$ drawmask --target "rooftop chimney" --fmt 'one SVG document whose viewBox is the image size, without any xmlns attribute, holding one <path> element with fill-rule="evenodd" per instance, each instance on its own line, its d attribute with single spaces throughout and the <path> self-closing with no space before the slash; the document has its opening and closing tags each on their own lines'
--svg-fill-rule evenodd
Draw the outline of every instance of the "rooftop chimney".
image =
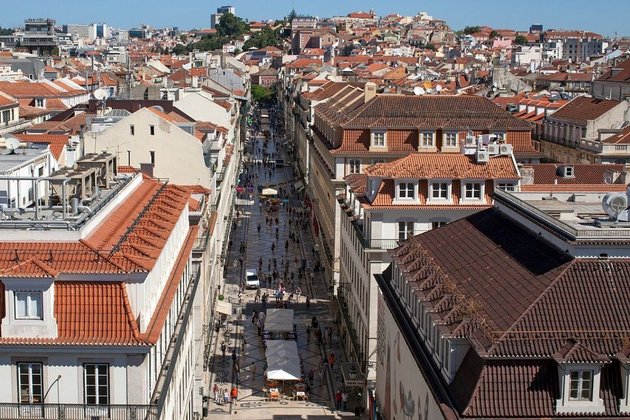
<svg viewBox="0 0 630 420">
<path fill-rule="evenodd" d="M 377 87 L 375 83 L 371 82 L 367 82 L 365 85 L 364 90 L 364 99 L 365 103 L 369 102 L 370 100 L 376 96 L 376 89 Z"/>
</svg>

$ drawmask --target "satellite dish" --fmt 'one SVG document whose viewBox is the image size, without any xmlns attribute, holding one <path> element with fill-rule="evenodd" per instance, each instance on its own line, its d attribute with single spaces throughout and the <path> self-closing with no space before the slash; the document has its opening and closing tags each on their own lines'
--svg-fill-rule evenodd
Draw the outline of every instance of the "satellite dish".
<svg viewBox="0 0 630 420">
<path fill-rule="evenodd" d="M 4 138 L 6 147 L 12 155 L 20 146 L 20 142 L 17 138 L 13 137 L 6 137 L 5 140 Z"/>
<path fill-rule="evenodd" d="M 612 218 L 617 220 L 621 218 L 622 214 L 628 207 L 628 199 L 625 193 L 612 193 L 604 195 L 602 202 L 602 206 L 605 212 Z"/>
<path fill-rule="evenodd" d="M 107 99 L 108 97 L 109 96 L 107 91 L 101 88 L 97 89 L 93 92 L 93 97 L 99 101 Z"/>
<path fill-rule="evenodd" d="M 413 91 L 414 95 L 418 96 L 426 93 L 424 89 L 422 87 L 418 86 L 413 89 Z"/>
<path fill-rule="evenodd" d="M 158 105 L 153 105 L 155 106 L 151 106 L 151 108 L 163 113 L 165 112 L 163 107 Z"/>
</svg>

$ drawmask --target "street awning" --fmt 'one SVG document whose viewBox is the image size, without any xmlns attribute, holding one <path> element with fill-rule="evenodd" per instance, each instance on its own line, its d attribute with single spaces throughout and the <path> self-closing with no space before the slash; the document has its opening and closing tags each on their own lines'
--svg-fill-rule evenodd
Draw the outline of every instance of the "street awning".
<svg viewBox="0 0 630 420">
<path fill-rule="evenodd" d="M 262 190 L 261 194 L 265 196 L 274 196 L 278 194 L 278 191 L 272 188 L 266 188 Z"/>
<path fill-rule="evenodd" d="M 218 314 L 219 313 L 227 315 L 231 315 L 232 313 L 232 307 L 231 303 L 223 300 L 223 301 L 220 300 L 216 302 L 215 310 Z"/>
<path fill-rule="evenodd" d="M 294 316 L 294 309 L 273 309 L 271 308 L 266 310 L 265 325 L 265 330 L 272 332 L 293 332 Z"/>
<path fill-rule="evenodd" d="M 341 364 L 341 370 L 343 379 L 345 387 L 362 387 L 365 383 L 365 379 L 362 374 L 357 364 L 353 362 L 347 362 Z"/>
<path fill-rule="evenodd" d="M 293 340 L 267 340 L 266 358 L 268 367 L 267 374 L 267 379 L 286 381 L 301 380 L 301 372 L 299 356 L 297 346 L 297 342 Z"/>
</svg>

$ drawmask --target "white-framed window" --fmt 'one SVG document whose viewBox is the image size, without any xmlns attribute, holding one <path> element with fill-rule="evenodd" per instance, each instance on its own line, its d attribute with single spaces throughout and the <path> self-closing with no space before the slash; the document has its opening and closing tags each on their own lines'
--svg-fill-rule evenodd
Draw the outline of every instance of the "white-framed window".
<svg viewBox="0 0 630 420">
<path fill-rule="evenodd" d="M 446 182 L 431 182 L 431 194 L 430 196 L 432 200 L 448 200 L 450 197 L 450 184 Z"/>
<path fill-rule="evenodd" d="M 405 240 L 410 237 L 414 235 L 414 222 L 410 221 L 405 221 L 407 222 L 399 222 L 398 225 L 398 238 L 400 241 Z"/>
<path fill-rule="evenodd" d="M 15 319 L 43 320 L 43 310 L 42 306 L 43 300 L 43 291 L 14 291 L 15 301 Z"/>
<path fill-rule="evenodd" d="M 373 131 L 371 137 L 371 146 L 376 147 L 385 147 L 386 145 L 386 132 L 384 131 Z"/>
<path fill-rule="evenodd" d="M 353 159 L 352 159 L 348 161 L 349 171 L 350 174 L 357 174 L 361 172 L 361 160 Z"/>
<path fill-rule="evenodd" d="M 399 182 L 397 190 L 397 198 L 405 200 L 411 200 L 416 198 L 416 184 L 412 182 Z"/>
<path fill-rule="evenodd" d="M 110 392 L 109 385 L 109 365 L 102 363 L 86 363 L 83 365 L 84 371 L 84 390 L 85 404 L 90 405 L 108 405 L 110 400 L 109 396 Z"/>
<path fill-rule="evenodd" d="M 18 388 L 19 400 L 21 404 L 39 404 L 43 402 L 43 370 L 42 363 L 36 362 L 18 362 L 17 366 Z"/>
<path fill-rule="evenodd" d="M 457 132 L 445 132 L 444 135 L 444 146 L 447 147 L 457 147 L 458 143 L 458 136 Z"/>
<path fill-rule="evenodd" d="M 479 200 L 482 198 L 483 188 L 482 183 L 478 182 L 469 182 L 464 184 L 464 191 L 463 198 L 469 200 Z"/>
<path fill-rule="evenodd" d="M 593 379 L 594 375 L 592 370 L 575 370 L 570 372 L 569 396 L 569 400 L 574 401 L 593 401 Z"/>
<path fill-rule="evenodd" d="M 434 133 L 432 132 L 422 132 L 421 135 L 421 147 L 424 148 L 429 148 L 434 147 Z"/>
<path fill-rule="evenodd" d="M 505 191 L 513 192 L 516 191 L 516 184 L 510 183 L 498 183 L 497 186 L 498 189 Z"/>
</svg>

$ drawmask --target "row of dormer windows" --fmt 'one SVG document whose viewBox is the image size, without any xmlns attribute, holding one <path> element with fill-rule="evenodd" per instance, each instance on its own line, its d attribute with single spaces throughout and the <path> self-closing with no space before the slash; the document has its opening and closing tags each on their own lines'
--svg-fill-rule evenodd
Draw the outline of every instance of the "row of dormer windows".
<svg viewBox="0 0 630 420">
<path fill-rule="evenodd" d="M 432 148 L 436 147 L 437 134 L 436 131 L 421 131 L 419 135 L 419 149 L 428 148 Z M 455 148 L 459 146 L 459 142 L 461 135 L 459 131 L 444 131 L 442 135 L 442 147 L 449 148 Z M 370 138 L 370 146 L 378 148 L 387 147 L 387 130 L 372 130 Z M 492 134 L 498 137 L 500 141 L 504 141 L 506 137 L 506 132 L 494 132 Z"/>
</svg>

